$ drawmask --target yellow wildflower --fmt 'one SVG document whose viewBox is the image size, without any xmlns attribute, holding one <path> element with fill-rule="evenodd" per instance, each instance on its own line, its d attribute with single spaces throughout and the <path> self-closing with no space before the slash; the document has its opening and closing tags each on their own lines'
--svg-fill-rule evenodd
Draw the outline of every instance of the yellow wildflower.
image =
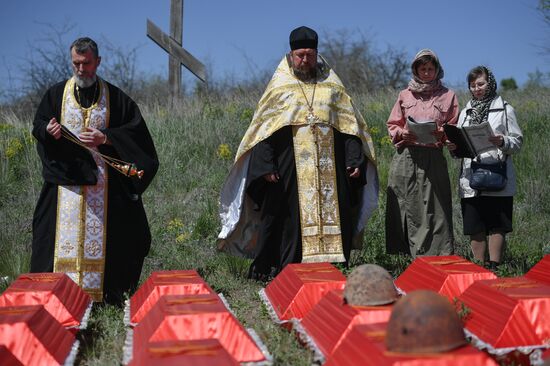
<svg viewBox="0 0 550 366">
<path fill-rule="evenodd" d="M 163 120 L 168 116 L 168 113 L 166 109 L 161 107 L 160 109 L 159 107 L 158 114 L 160 119 Z"/>
<path fill-rule="evenodd" d="M 391 138 L 388 136 L 383 136 L 380 140 L 381 145 L 391 145 L 392 143 Z"/>
<path fill-rule="evenodd" d="M 373 102 L 369 104 L 368 107 L 369 110 L 375 113 L 382 111 L 384 108 L 384 104 L 383 104 L 379 102 Z"/>
<path fill-rule="evenodd" d="M 177 232 L 181 230 L 184 226 L 182 221 L 178 218 L 173 218 L 175 219 L 170 220 L 167 226 L 167 229 L 172 232 Z"/>
<path fill-rule="evenodd" d="M 6 149 L 6 155 L 8 159 L 10 159 L 17 155 L 23 148 L 23 144 L 21 142 L 18 138 L 14 138 L 9 140 L 8 145 Z"/>
<path fill-rule="evenodd" d="M 220 159 L 225 160 L 231 159 L 232 153 L 228 145 L 226 144 L 220 144 L 218 147 L 217 151 L 217 155 Z"/>
<path fill-rule="evenodd" d="M 176 240 L 176 243 L 180 244 L 188 240 L 191 236 L 189 232 L 185 232 L 178 235 L 175 240 Z"/>
<path fill-rule="evenodd" d="M 369 130 L 370 135 L 373 136 L 379 134 L 380 131 L 378 127 L 371 127 Z"/>
<path fill-rule="evenodd" d="M 13 128 L 13 126 L 5 123 L 0 123 L 0 131 L 6 131 Z"/>
</svg>

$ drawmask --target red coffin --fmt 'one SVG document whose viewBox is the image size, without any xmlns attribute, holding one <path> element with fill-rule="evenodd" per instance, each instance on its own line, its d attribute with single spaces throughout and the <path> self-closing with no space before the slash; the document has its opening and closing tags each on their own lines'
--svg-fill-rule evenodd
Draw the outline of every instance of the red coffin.
<svg viewBox="0 0 550 366">
<path fill-rule="evenodd" d="M 454 255 L 452 256 L 425 256 L 416 258 L 412 264 L 396 279 L 395 285 L 405 293 L 415 290 L 424 289 L 434 291 L 442 295 L 446 296 L 452 301 L 461 294 L 475 281 L 485 279 L 493 279 L 497 276 L 492 272 L 459 256 Z"/>
<path fill-rule="evenodd" d="M 223 347 L 217 339 L 201 339 L 199 340 L 179 340 L 156 342 L 148 343 L 132 361 L 128 366 L 148 366 L 152 365 L 159 366 L 182 366 L 186 365 L 193 366 L 219 366 L 223 365 L 232 366 L 238 366 L 239 364 Z"/>
<path fill-rule="evenodd" d="M 484 353 L 468 345 L 459 348 L 445 353 L 433 353 L 409 354 L 390 352 L 385 348 L 385 340 L 387 323 L 375 323 L 355 326 L 327 360 L 324 366 L 344 366 L 359 365 L 366 366 L 370 365 L 375 366 L 473 366 L 495 366 L 498 364 Z"/>
<path fill-rule="evenodd" d="M 4 348 L 1 353 L 0 365 L 9 365 L 15 359 L 23 365 L 38 365 L 42 366 L 63 364 L 70 355 L 75 339 L 74 334 L 67 330 L 41 305 L 32 305 L 28 306 L 9 306 L 0 308 L 0 346 Z"/>
<path fill-rule="evenodd" d="M 525 277 L 548 284 L 550 284 L 550 255 L 545 255 L 542 259 L 525 274 Z"/>
<path fill-rule="evenodd" d="M 205 294 L 213 294 L 214 292 L 210 287 L 199 275 L 195 270 L 175 270 L 173 271 L 163 271 L 153 272 L 151 275 L 132 297 L 130 300 L 129 314 L 127 317 L 126 322 L 132 325 L 139 323 L 163 295 L 182 295 Z"/>
<path fill-rule="evenodd" d="M 239 362 L 254 362 L 265 361 L 266 357 L 248 332 L 228 310 L 216 294 L 202 294 L 198 295 L 168 295 L 162 296 L 153 308 L 133 330 L 133 357 L 138 357 L 140 349 L 146 347 L 149 342 L 172 340 L 218 339 L 224 348 Z"/>
<path fill-rule="evenodd" d="M 515 349 L 527 351 L 531 348 L 548 346 L 550 341 L 550 285 L 540 283 L 524 277 L 502 278 L 492 280 L 478 281 L 471 285 L 459 298 L 471 312 L 466 319 L 466 329 L 473 335 L 474 344 L 480 347 L 485 347 L 493 354 L 503 354 Z"/>
<path fill-rule="evenodd" d="M 82 321 L 86 318 L 91 308 L 92 301 L 91 297 L 78 286 L 70 277 L 63 273 L 27 273 L 19 276 L 5 291 L 0 297 L 0 306 L 41 305 L 64 327 L 68 328 L 73 327 L 84 327 Z"/>
<path fill-rule="evenodd" d="M 278 276 L 271 282 L 267 286 L 260 294 L 267 306 L 271 311 L 272 317 L 275 322 L 283 324 L 288 322 L 293 318 L 300 320 L 317 304 L 325 294 L 331 290 L 338 289 L 343 289 L 347 278 L 335 267 L 329 263 L 301 263 L 299 264 L 288 264 Z"/>
<path fill-rule="evenodd" d="M 302 319 L 301 323 L 296 323 L 295 326 L 301 337 L 313 350 L 316 354 L 316 358 L 323 359 L 330 355 L 333 351 L 347 335 L 355 324 L 367 324 L 388 321 L 390 317 L 393 305 L 377 306 L 352 306 L 344 303 L 343 294 L 343 290 L 333 290 L 323 297 L 315 307 Z"/>
</svg>

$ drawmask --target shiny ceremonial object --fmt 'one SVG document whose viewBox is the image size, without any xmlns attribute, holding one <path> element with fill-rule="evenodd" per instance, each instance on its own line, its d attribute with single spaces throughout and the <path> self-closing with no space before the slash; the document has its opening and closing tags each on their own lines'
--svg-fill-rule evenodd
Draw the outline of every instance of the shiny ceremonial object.
<svg viewBox="0 0 550 366">
<path fill-rule="evenodd" d="M 137 176 L 140 180 L 145 172 L 143 170 L 139 170 L 138 171 L 136 165 L 132 163 L 130 164 L 123 164 L 113 163 L 111 166 L 123 174 L 129 177 L 133 176 Z"/>
<path fill-rule="evenodd" d="M 144 170 L 138 170 L 137 166 L 133 163 L 126 162 L 101 153 L 97 150 L 87 146 L 74 134 L 65 126 L 61 125 L 62 136 L 68 140 L 80 146 L 101 158 L 105 163 L 109 165 L 114 169 L 128 177 L 136 177 L 140 180 L 144 174 Z"/>
</svg>

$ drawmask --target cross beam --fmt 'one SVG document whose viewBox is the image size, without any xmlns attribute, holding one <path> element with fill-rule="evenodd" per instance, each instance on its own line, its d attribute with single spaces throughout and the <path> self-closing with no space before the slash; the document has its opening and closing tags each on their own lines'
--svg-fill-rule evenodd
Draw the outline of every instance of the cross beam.
<svg viewBox="0 0 550 366">
<path fill-rule="evenodd" d="M 169 82 L 173 100 L 180 96 L 181 82 L 181 65 L 184 66 L 202 81 L 206 82 L 206 74 L 204 65 L 192 55 L 182 47 L 182 28 L 183 6 L 183 0 L 171 0 L 170 28 L 170 36 L 165 33 L 150 20 L 147 18 L 147 36 L 163 49 L 169 54 Z"/>
</svg>

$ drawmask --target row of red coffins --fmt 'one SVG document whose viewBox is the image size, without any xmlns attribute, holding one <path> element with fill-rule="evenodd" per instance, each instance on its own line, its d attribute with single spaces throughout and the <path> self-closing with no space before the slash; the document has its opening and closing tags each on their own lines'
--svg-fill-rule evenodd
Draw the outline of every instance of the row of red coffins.
<svg viewBox="0 0 550 366">
<path fill-rule="evenodd" d="M 125 347 L 123 363 L 133 365 L 228 365 L 245 363 L 261 365 L 271 363 L 271 357 L 253 330 L 244 328 L 231 311 L 223 296 L 215 293 L 196 271 L 192 270 L 154 272 L 130 299 L 125 310 L 125 321 L 129 327 Z"/>
<path fill-rule="evenodd" d="M 458 256 L 421 257 L 415 260 L 395 282 L 402 294 L 419 289 L 429 289 L 444 295 L 453 303 L 464 304 L 462 311 L 469 313 L 465 320 L 466 332 L 472 339 L 473 344 L 498 356 L 517 350 L 528 353 L 537 358 L 542 349 L 549 347 L 550 308 L 550 288 L 544 282 L 550 280 L 550 256 L 546 256 L 523 277 L 510 279 L 504 278 L 499 279 L 491 272 Z M 391 314 L 391 306 L 362 307 L 346 305 L 342 295 L 342 289 L 345 285 L 345 277 L 334 267 L 328 263 L 296 264 L 287 266 L 260 294 L 274 319 L 278 323 L 288 328 L 291 322 L 303 341 L 313 350 L 317 359 L 325 360 L 341 345 L 356 325 L 386 322 Z"/>
<path fill-rule="evenodd" d="M 381 349 L 383 342 L 369 352 L 364 352 L 365 348 L 361 340 L 353 337 L 356 326 L 384 322 L 379 325 L 385 328 L 393 306 L 352 306 L 345 303 L 343 295 L 346 279 L 340 271 L 329 263 L 317 263 L 315 264 L 292 264 L 287 266 L 260 294 L 276 322 L 288 328 L 291 323 L 303 342 L 314 351 L 315 359 L 320 362 L 328 359 L 329 363 L 342 365 L 383 364 L 391 364 L 395 361 L 399 362 L 422 359 L 440 365 L 456 364 L 457 359 L 466 364 L 479 364 L 495 365 L 488 356 L 470 347 L 450 356 L 448 354 L 404 356 L 391 357 L 386 351 Z M 335 352 L 346 344 L 357 352 Z M 377 348 L 381 353 L 379 357 L 374 356 Z M 381 363 L 381 358 L 386 359 L 386 363 Z"/>
<path fill-rule="evenodd" d="M 0 365 L 49 365 L 72 364 L 78 351 L 78 342 L 75 336 L 77 331 L 86 327 L 92 304 L 92 300 L 67 274 L 57 273 L 30 273 L 21 275 L 0 295 Z"/>
</svg>

